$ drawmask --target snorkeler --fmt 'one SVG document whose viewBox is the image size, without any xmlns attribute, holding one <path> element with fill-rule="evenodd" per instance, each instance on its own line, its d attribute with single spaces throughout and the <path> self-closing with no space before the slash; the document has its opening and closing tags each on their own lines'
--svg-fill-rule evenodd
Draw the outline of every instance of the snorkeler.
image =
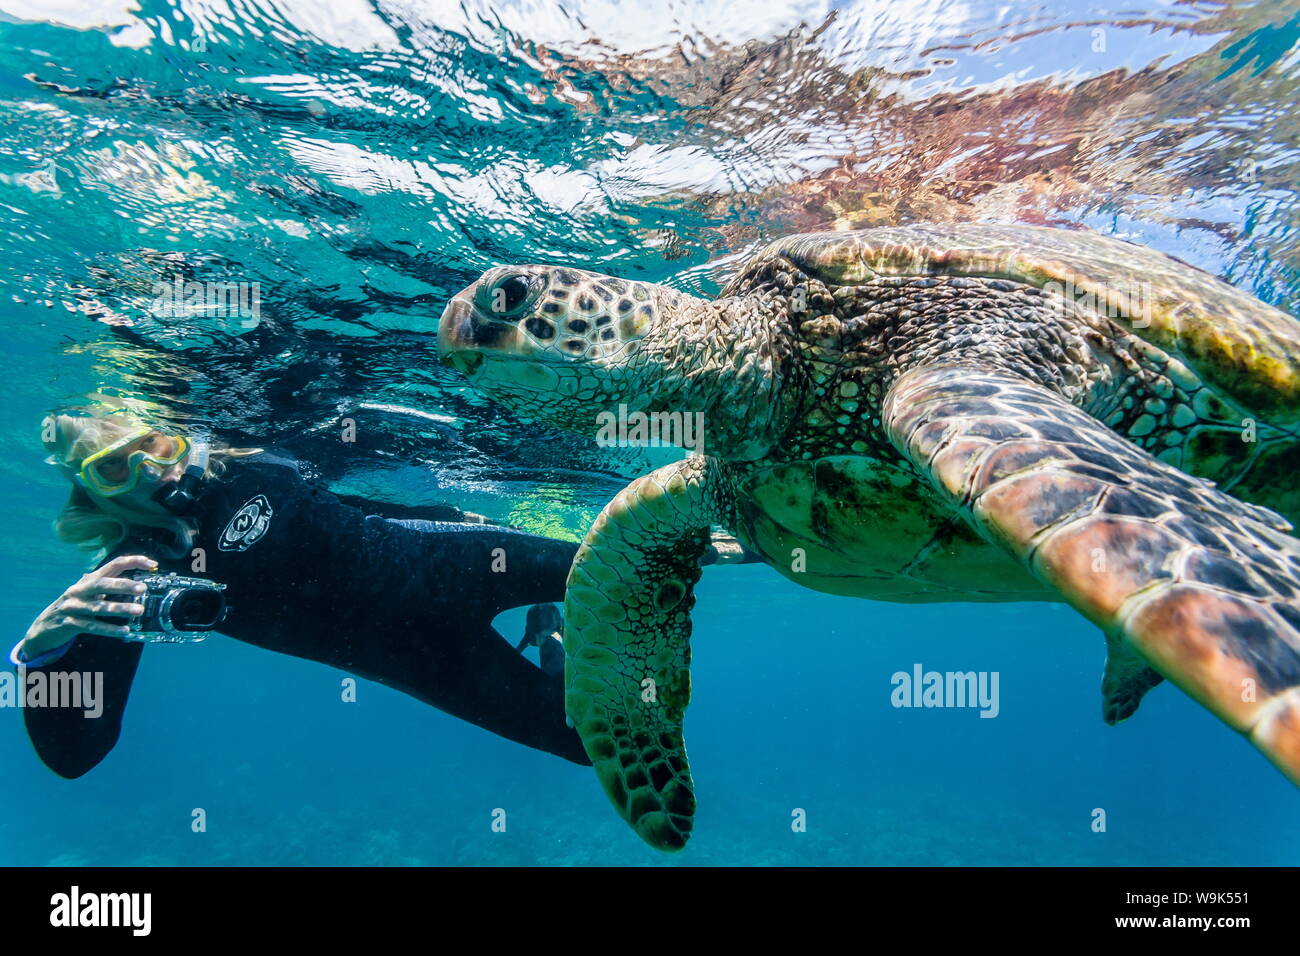
<svg viewBox="0 0 1300 956">
<path fill-rule="evenodd" d="M 25 708 L 29 737 L 43 761 L 63 777 L 79 777 L 100 762 L 118 740 L 125 704 L 144 644 L 132 638 L 131 624 L 144 612 L 145 586 L 133 577 L 156 569 L 222 584 L 228 609 L 219 632 L 247 643 L 330 665 L 392 687 L 506 738 L 585 764 L 587 759 L 576 734 L 565 723 L 562 681 L 522 658 L 492 627 L 493 617 L 507 608 L 563 598 L 566 577 L 577 545 L 488 524 L 447 505 L 413 508 L 339 496 L 305 481 L 294 462 L 255 450 L 223 449 L 151 428 L 129 414 L 88 411 L 48 418 L 50 460 L 73 482 L 71 497 L 54 525 L 61 538 L 104 553 L 105 559 L 45 609 L 10 655 L 27 673 L 43 669 L 104 674 L 104 713 L 94 721 L 67 707 Z"/>
<path fill-rule="evenodd" d="M 47 458 L 73 483 L 70 498 L 54 524 L 60 538 L 100 552 L 102 560 L 39 615 L 9 657 L 26 672 L 103 674 L 103 715 L 88 721 L 81 710 L 64 707 L 26 707 L 23 718 L 40 759 L 63 777 L 79 777 L 103 760 L 119 737 L 125 705 L 144 645 L 138 632 L 149 594 L 140 578 L 175 573 L 206 589 L 221 589 L 224 613 L 203 625 L 243 642 L 329 665 L 391 687 L 508 739 L 581 763 L 590 762 L 564 715 L 560 612 L 550 604 L 529 611 L 525 639 L 516 650 L 491 626 L 504 609 L 560 600 L 577 545 L 495 525 L 451 506 L 406 506 L 335 494 L 304 479 L 294 461 L 255 449 L 219 448 L 191 437 L 155 429 L 123 410 L 81 409 L 47 418 Z M 701 563 L 757 559 L 720 534 Z M 530 644 L 540 647 L 541 667 L 534 666 L 517 651 Z"/>
</svg>

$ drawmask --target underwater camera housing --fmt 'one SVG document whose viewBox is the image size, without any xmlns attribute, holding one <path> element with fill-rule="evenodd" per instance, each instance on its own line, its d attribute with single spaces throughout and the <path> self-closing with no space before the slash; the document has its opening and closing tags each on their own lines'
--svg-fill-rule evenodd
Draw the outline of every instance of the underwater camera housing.
<svg viewBox="0 0 1300 956">
<path fill-rule="evenodd" d="M 225 584 L 204 579 L 187 577 L 175 573 L 131 572 L 127 576 L 146 585 L 147 590 L 140 600 L 144 607 L 143 613 L 126 621 L 132 632 L 125 640 L 149 642 L 201 642 L 226 616 Z"/>
</svg>

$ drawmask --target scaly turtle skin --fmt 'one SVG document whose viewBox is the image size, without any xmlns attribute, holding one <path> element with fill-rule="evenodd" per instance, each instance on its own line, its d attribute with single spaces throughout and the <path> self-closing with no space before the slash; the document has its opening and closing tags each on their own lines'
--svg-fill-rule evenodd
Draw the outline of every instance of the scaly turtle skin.
<svg viewBox="0 0 1300 956">
<path fill-rule="evenodd" d="M 685 846 L 695 804 L 681 730 L 689 695 L 689 611 L 711 525 L 723 525 L 790 579 L 820 591 L 897 601 L 1064 600 L 1102 628 L 1109 646 L 1102 713 L 1110 724 L 1132 715 L 1145 692 L 1166 676 L 1253 742 L 1293 780 L 1300 784 L 1300 542 L 1288 533 L 1300 509 L 1300 323 L 1202 272 L 1142 247 L 1094 235 L 1022 226 L 965 225 L 796 236 L 775 242 L 752 257 L 714 302 L 638 282 L 545 266 L 498 267 L 453 299 L 441 320 L 439 348 L 478 388 L 521 413 L 594 436 L 601 412 L 703 413 L 705 449 L 632 482 L 603 510 L 574 561 L 565 601 L 566 708 L 614 805 L 646 841 L 665 850 Z"/>
</svg>

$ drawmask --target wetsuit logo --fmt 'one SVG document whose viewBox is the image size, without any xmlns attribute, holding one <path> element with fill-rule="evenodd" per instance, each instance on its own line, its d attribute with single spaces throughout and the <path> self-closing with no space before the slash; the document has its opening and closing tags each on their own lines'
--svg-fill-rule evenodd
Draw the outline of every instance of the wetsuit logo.
<svg viewBox="0 0 1300 956">
<path fill-rule="evenodd" d="M 223 530 L 218 542 L 219 549 L 225 551 L 244 551 L 251 547 L 265 535 L 274 511 L 265 497 L 259 494 L 243 505 Z"/>
</svg>

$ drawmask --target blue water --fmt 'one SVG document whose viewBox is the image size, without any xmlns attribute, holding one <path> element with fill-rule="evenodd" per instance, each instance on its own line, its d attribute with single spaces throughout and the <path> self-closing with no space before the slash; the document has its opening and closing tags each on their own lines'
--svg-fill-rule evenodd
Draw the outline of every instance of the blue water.
<svg viewBox="0 0 1300 956">
<path fill-rule="evenodd" d="M 275 445 L 299 455 L 333 488 L 410 502 L 445 501 L 528 527 L 576 537 L 612 493 L 651 463 L 645 452 L 612 452 L 516 419 L 482 400 L 437 363 L 429 336 L 447 298 L 496 262 L 560 262 L 710 292 L 752 244 L 789 231 L 894 222 L 987 220 L 1086 225 L 1176 254 L 1295 314 L 1300 308 L 1295 96 L 1300 76 L 1296 4 L 1161 3 L 1116 13 L 1082 4 L 917 3 L 682 5 L 652 16 L 618 4 L 347 2 L 85 4 L 76 14 L 31 0 L 0 0 L 0 283 L 8 386 L 0 413 L 0 488 L 7 510 L 0 562 L 0 624 L 13 641 L 84 565 L 48 528 L 67 491 L 41 459 L 37 422 L 50 407 L 94 390 L 147 400 L 171 421 L 209 425 L 231 444 Z M 707 570 L 699 588 L 687 737 L 701 808 L 686 852 L 666 858 L 645 847 L 614 814 L 589 771 L 501 740 L 375 684 L 362 684 L 357 703 L 341 703 L 339 672 L 223 639 L 148 649 L 117 749 L 79 781 L 61 781 L 34 757 L 16 710 L 0 710 L 0 864 L 1300 864 L 1300 795 L 1255 750 L 1171 686 L 1156 688 L 1130 722 L 1111 729 L 1100 720 L 1101 635 L 1065 606 L 1047 605 L 906 607 L 800 591 L 764 566 Z M 1000 713 L 892 707 L 890 676 L 914 666 L 1000 673 Z M 259 283 L 262 313 L 254 327 L 165 316 L 150 308 L 152 283 L 176 278 Z M 341 446 L 336 423 L 345 414 L 359 421 L 358 442 Z M 503 634 L 520 634 L 522 612 L 499 620 Z M 206 811 L 207 832 L 191 831 L 193 809 Z"/>
</svg>

